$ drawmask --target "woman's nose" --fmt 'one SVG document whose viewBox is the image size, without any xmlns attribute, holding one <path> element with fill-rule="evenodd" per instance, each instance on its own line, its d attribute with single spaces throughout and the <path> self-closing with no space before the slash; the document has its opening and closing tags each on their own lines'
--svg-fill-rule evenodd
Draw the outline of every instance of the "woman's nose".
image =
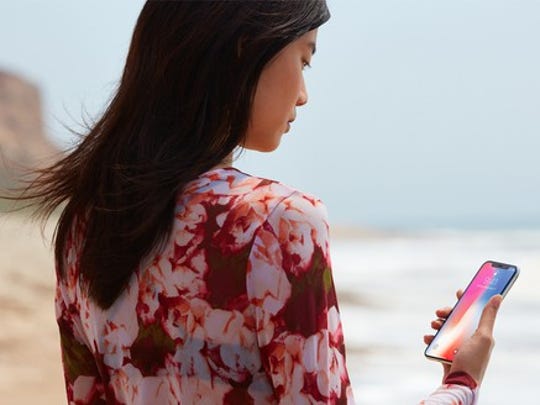
<svg viewBox="0 0 540 405">
<path fill-rule="evenodd" d="M 300 90 L 297 102 L 297 104 L 295 105 L 300 106 L 305 105 L 308 101 L 308 96 L 304 80 L 302 80 L 302 84 Z"/>
</svg>

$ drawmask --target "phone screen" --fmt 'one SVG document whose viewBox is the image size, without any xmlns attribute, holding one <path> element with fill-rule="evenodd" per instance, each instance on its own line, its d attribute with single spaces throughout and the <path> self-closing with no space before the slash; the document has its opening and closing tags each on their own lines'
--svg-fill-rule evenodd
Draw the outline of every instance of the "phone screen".
<svg viewBox="0 0 540 405">
<path fill-rule="evenodd" d="M 518 272 L 517 266 L 493 262 L 486 262 L 481 267 L 457 303 L 441 328 L 425 351 L 425 356 L 450 363 L 462 342 L 472 336 L 478 325 L 483 309 L 491 297 L 497 294 L 505 294 L 517 276 Z"/>
</svg>

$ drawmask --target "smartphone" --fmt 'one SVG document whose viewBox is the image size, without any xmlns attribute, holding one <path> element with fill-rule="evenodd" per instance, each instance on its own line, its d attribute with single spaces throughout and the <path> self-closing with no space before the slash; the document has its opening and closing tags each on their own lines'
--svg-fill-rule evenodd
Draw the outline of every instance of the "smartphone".
<svg viewBox="0 0 540 405">
<path fill-rule="evenodd" d="M 493 261 L 486 261 L 480 268 L 454 307 L 442 326 L 437 332 L 432 341 L 425 350 L 425 355 L 428 359 L 450 364 L 463 341 L 471 337 L 477 328 L 483 309 L 491 297 L 498 294 L 505 296 L 519 275 L 519 270 L 517 266 Z"/>
</svg>

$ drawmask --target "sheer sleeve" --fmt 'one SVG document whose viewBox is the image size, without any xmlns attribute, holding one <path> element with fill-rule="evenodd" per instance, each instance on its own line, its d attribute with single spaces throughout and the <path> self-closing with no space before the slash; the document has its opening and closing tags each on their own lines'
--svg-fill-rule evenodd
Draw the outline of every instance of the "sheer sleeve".
<svg viewBox="0 0 540 405">
<path fill-rule="evenodd" d="M 344 342 L 339 312 L 333 280 L 329 252 L 328 229 L 325 207 L 318 199 L 296 192 L 281 201 L 258 231 L 249 256 L 247 275 L 247 290 L 249 298 L 255 309 L 255 319 L 258 343 L 264 368 L 272 383 L 275 396 L 279 403 L 353 403 L 352 392 L 346 367 Z"/>
<path fill-rule="evenodd" d="M 477 399 L 478 393 L 477 388 L 473 389 L 465 385 L 451 384 L 443 384 L 427 398 L 419 403 L 422 405 L 473 405 L 477 403 Z"/>
<path fill-rule="evenodd" d="M 56 289 L 55 304 L 56 316 L 59 329 L 61 352 L 68 404 L 94 404 L 105 403 L 105 396 L 103 383 L 93 355 L 82 337 L 80 324 L 74 315 L 77 311 L 74 303 L 68 304 L 65 298 L 69 296 L 63 283 L 59 281 Z"/>
</svg>

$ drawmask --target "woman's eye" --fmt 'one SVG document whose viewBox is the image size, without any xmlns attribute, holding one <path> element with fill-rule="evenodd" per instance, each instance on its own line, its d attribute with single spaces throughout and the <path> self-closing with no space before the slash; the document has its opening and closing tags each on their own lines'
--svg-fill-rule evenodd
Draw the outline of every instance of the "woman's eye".
<svg viewBox="0 0 540 405">
<path fill-rule="evenodd" d="M 307 68 L 311 68 L 311 66 L 307 61 L 303 61 L 303 71 L 307 66 Z"/>
</svg>

